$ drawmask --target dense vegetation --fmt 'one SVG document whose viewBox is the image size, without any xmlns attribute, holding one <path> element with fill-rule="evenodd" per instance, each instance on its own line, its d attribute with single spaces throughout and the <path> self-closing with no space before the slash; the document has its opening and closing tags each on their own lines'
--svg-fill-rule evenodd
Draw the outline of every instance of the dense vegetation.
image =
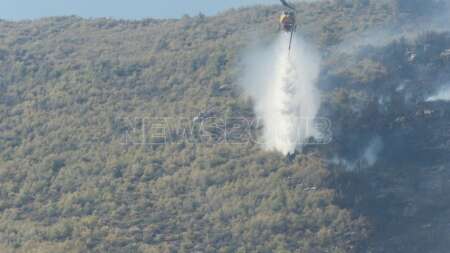
<svg viewBox="0 0 450 253">
<path fill-rule="evenodd" d="M 345 52 L 340 50 L 349 38 L 401 22 L 395 1 L 338 1 L 301 4 L 299 18 L 304 36 L 323 51 L 324 64 L 319 85 L 326 97 L 321 113 L 333 120 L 335 142 L 324 147 L 309 147 L 292 162 L 277 153 L 264 151 L 255 142 L 236 145 L 224 139 L 214 128 L 207 129 L 208 136 L 195 133 L 184 139 L 179 129 L 172 129 L 168 139 L 152 136 L 163 118 L 184 119 L 174 124 L 180 128 L 189 127 L 192 122 L 205 117 L 223 118 L 254 117 L 251 102 L 242 95 L 236 84 L 240 73 L 239 62 L 243 49 L 256 39 L 270 42 L 276 35 L 279 7 L 259 7 L 227 11 L 215 17 L 184 17 L 178 20 L 152 20 L 134 21 L 65 17 L 16 22 L 0 21 L 0 252 L 337 252 L 429 252 L 441 249 L 443 240 L 416 232 L 412 220 L 420 226 L 431 224 L 435 215 L 445 219 L 450 207 L 436 200 L 446 198 L 446 189 L 423 191 L 419 177 L 429 174 L 423 168 L 436 167 L 433 161 L 445 162 L 445 148 L 433 154 L 420 152 L 427 140 L 418 139 L 415 147 L 402 141 L 430 131 L 427 124 L 444 128 L 442 117 L 426 121 L 416 117 L 418 111 L 441 109 L 441 115 L 449 115 L 441 104 L 422 104 L 423 97 L 435 91 L 437 80 L 448 80 L 449 66 L 442 54 L 450 45 L 449 34 L 426 33 L 415 40 L 400 40 L 386 45 Z M 342 164 L 330 163 L 328 158 L 338 155 L 350 161 L 357 159 L 361 148 L 375 135 L 391 141 L 381 160 L 365 171 L 351 170 Z M 406 162 L 406 157 L 417 153 L 422 164 L 414 160 Z M 409 94 L 394 92 L 402 82 Z M 414 194 L 433 200 L 426 203 Z M 433 145 L 443 144 L 438 135 Z M 401 177 L 402 181 L 392 180 L 392 176 Z M 404 216 L 405 210 L 415 209 Z"/>
</svg>

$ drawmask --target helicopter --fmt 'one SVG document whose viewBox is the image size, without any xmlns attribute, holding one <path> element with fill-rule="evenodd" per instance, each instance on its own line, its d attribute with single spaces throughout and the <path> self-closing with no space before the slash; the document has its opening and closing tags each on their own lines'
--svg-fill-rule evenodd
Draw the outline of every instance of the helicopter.
<svg viewBox="0 0 450 253">
<path fill-rule="evenodd" d="M 290 33 L 289 50 L 290 52 L 292 43 L 293 36 L 297 28 L 296 20 L 295 16 L 296 10 L 293 6 L 286 2 L 286 0 L 280 0 L 283 6 L 284 6 L 290 10 L 283 11 L 280 17 L 279 22 L 280 22 L 279 27 L 285 32 Z"/>
</svg>

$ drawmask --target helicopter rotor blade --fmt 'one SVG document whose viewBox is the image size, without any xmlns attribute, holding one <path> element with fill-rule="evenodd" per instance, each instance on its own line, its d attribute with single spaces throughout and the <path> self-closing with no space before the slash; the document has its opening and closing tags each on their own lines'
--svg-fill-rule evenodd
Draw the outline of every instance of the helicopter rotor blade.
<svg viewBox="0 0 450 253">
<path fill-rule="evenodd" d="M 296 9 L 291 5 L 287 2 L 285 1 L 287 0 L 280 0 L 282 4 L 283 5 L 288 8 L 293 10 L 296 11 Z"/>
</svg>

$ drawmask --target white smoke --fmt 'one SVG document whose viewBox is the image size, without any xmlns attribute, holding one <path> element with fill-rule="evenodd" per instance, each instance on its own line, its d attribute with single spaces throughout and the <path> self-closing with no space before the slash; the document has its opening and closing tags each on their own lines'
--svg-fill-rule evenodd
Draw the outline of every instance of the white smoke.
<svg viewBox="0 0 450 253">
<path fill-rule="evenodd" d="M 349 160 L 336 156 L 332 159 L 330 161 L 331 164 L 334 164 L 342 167 L 349 171 L 353 171 L 357 170 L 366 169 L 373 167 L 377 162 L 379 160 L 379 156 L 383 150 L 384 146 L 382 138 L 378 136 L 374 136 L 365 148 L 363 153 L 362 153 L 354 160 Z"/>
<path fill-rule="evenodd" d="M 364 153 L 361 161 L 365 163 L 368 167 L 372 167 L 378 161 L 378 157 L 383 148 L 383 143 L 381 138 L 379 137 L 374 137 L 370 143 L 369 144 Z"/>
<path fill-rule="evenodd" d="M 267 48 L 259 47 L 248 56 L 245 68 L 246 73 L 242 83 L 245 90 L 254 100 L 256 115 L 263 125 L 263 138 L 262 143 L 267 150 L 276 150 L 284 154 L 292 153 L 305 142 L 307 138 L 316 136 L 318 132 L 314 127 L 314 120 L 319 109 L 320 103 L 319 93 L 315 86 L 319 73 L 319 58 L 315 51 L 300 39 L 294 38 L 291 50 L 289 54 L 289 34 L 281 34 L 274 44 Z"/>
<path fill-rule="evenodd" d="M 443 89 L 436 94 L 426 99 L 426 101 L 430 102 L 437 101 L 450 101 L 450 88 L 446 88 L 444 89 Z"/>
</svg>

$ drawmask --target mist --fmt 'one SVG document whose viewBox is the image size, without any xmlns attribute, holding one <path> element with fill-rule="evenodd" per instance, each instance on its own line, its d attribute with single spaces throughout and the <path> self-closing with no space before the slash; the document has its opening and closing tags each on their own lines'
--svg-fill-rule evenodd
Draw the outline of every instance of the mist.
<svg viewBox="0 0 450 253">
<path fill-rule="evenodd" d="M 278 151 L 286 155 L 301 147 L 309 137 L 314 137 L 318 135 L 318 131 L 313 125 L 320 106 L 320 99 L 319 92 L 315 85 L 319 75 L 320 62 L 317 52 L 300 38 L 294 38 L 290 53 L 289 49 L 289 34 L 281 34 L 275 41 L 268 46 L 256 46 L 252 48 L 245 58 L 245 73 L 241 83 L 246 93 L 252 98 L 258 119 L 263 125 L 262 137 L 260 142 L 265 149 Z"/>
</svg>

